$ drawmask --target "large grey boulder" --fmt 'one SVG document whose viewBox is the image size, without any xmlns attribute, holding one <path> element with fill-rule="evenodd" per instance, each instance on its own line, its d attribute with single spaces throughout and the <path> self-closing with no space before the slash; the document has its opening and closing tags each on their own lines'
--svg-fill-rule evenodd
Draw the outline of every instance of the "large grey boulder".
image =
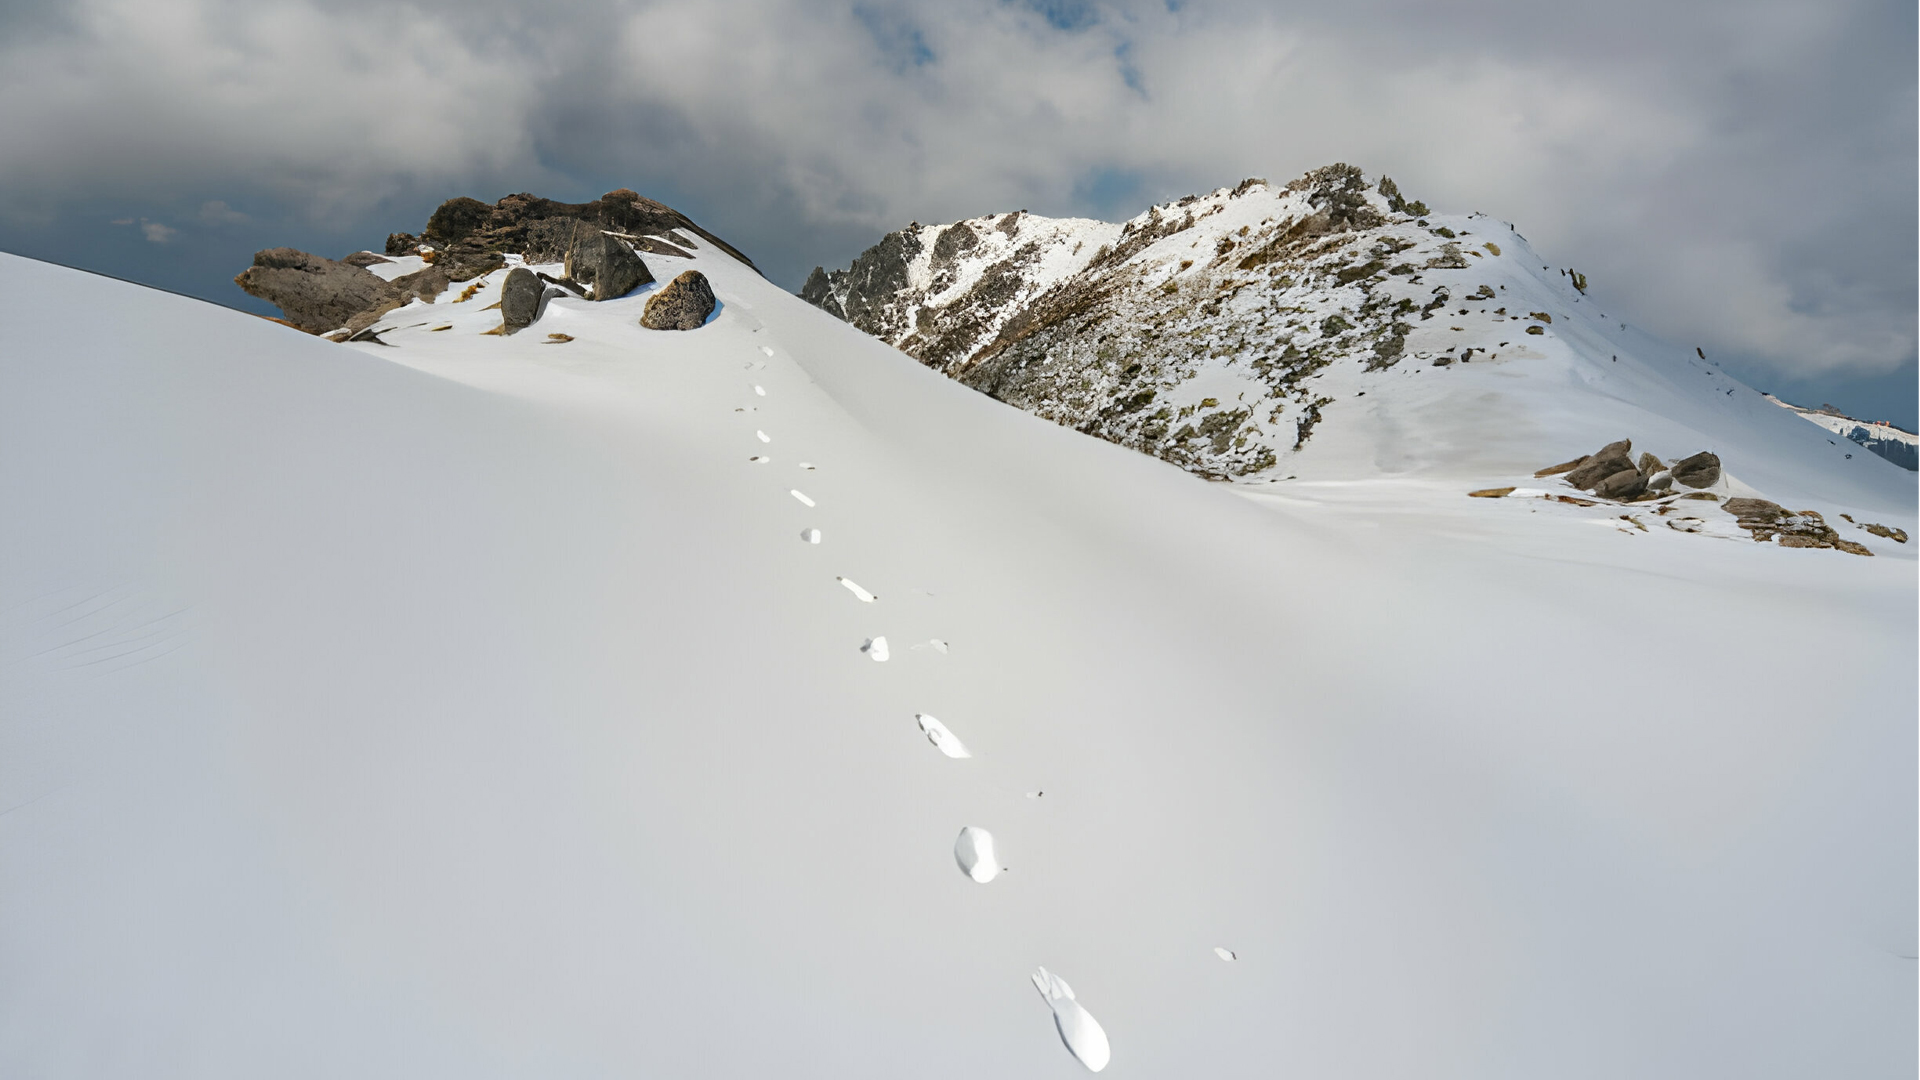
<svg viewBox="0 0 1920 1080">
<path fill-rule="evenodd" d="M 541 300 L 547 287 L 534 272 L 524 267 L 516 267 L 507 276 L 502 290 L 501 308 L 504 325 L 509 332 L 529 326 L 539 317 Z"/>
<path fill-rule="evenodd" d="M 641 320 L 642 327 L 658 330 L 692 330 L 702 326 L 718 305 L 708 280 L 698 271 L 688 269 L 649 299 Z"/>
<path fill-rule="evenodd" d="M 254 265 L 235 277 L 235 283 L 249 294 L 279 306 L 288 322 L 307 332 L 317 334 L 354 323 L 358 315 L 363 326 L 405 302 L 407 293 L 365 269 L 286 247 L 263 250 L 254 256 Z"/>
<path fill-rule="evenodd" d="M 1596 484 L 1622 470 L 1635 470 L 1635 464 L 1631 457 L 1631 440 L 1621 440 L 1607 445 L 1587 458 L 1585 462 L 1567 474 L 1566 478 L 1569 484 L 1581 490 L 1593 490 Z"/>
<path fill-rule="evenodd" d="M 1593 493 L 1603 498 L 1621 501 L 1630 500 L 1646 492 L 1648 478 L 1633 468 L 1629 468 L 1611 474 L 1593 487 Z"/>
<path fill-rule="evenodd" d="M 1702 452 L 1673 463 L 1671 470 L 1675 482 L 1690 488 L 1706 488 L 1718 482 L 1721 476 L 1721 463 L 1717 455 L 1710 452 Z"/>
<path fill-rule="evenodd" d="M 583 224 L 577 226 L 565 263 L 566 276 L 579 283 L 593 285 L 592 300 L 599 301 L 617 298 L 654 279 L 645 264 L 625 242 L 591 226 Z"/>
</svg>

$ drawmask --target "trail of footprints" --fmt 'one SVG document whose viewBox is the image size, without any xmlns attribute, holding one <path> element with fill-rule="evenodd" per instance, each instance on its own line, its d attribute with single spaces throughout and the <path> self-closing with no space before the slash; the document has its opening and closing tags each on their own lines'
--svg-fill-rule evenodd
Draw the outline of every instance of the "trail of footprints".
<svg viewBox="0 0 1920 1080">
<path fill-rule="evenodd" d="M 1042 966 L 1030 978 L 1052 1012 L 1058 1034 L 1068 1051 L 1090 1071 L 1099 1072 L 1108 1064 L 1112 1052 L 1105 1030 L 1077 1000 L 1066 982 Z M 981 886 L 991 882 L 1003 871 L 993 834 L 983 827 L 964 825 L 954 843 L 953 855 L 960 872 Z M 969 759 L 974 755 L 943 721 L 921 712 L 913 717 L 930 744 L 948 759 Z M 891 655 L 886 636 L 877 635 L 862 642 L 860 651 L 873 662 L 887 662 Z M 835 580 L 863 604 L 875 604 L 881 598 L 846 576 L 836 576 Z M 913 650 L 947 654 L 951 644 L 938 638 L 910 646 Z M 803 543 L 821 545 L 822 530 L 809 526 L 798 533 Z M 816 500 L 794 487 L 787 494 L 809 509 L 817 508 Z M 1237 961 L 1237 953 L 1217 946 L 1214 951 L 1223 961 Z M 774 441 L 765 430 L 755 429 L 754 436 L 764 446 Z M 755 464 L 772 464 L 772 457 L 758 453 L 747 460 Z M 766 386 L 757 383 L 750 386 L 756 398 L 768 398 Z M 776 353 L 764 344 L 759 350 L 770 360 Z M 815 464 L 799 461 L 801 471 L 815 471 Z M 1028 800 L 1044 797 L 1044 791 L 1027 792 Z M 766 366 L 757 361 L 747 366 L 756 371 Z"/>
</svg>

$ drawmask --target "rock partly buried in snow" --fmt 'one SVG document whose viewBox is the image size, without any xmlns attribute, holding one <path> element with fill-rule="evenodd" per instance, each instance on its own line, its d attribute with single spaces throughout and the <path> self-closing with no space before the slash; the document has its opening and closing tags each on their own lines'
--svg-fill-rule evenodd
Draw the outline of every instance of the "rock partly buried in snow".
<svg viewBox="0 0 1920 1080">
<path fill-rule="evenodd" d="M 534 272 L 523 267 L 515 267 L 507 276 L 502 289 L 501 309 L 503 321 L 509 331 L 521 329 L 532 324 L 538 318 L 541 300 L 546 287 Z"/>
<path fill-rule="evenodd" d="M 1646 491 L 1647 477 L 1635 469 L 1629 469 L 1614 472 L 1592 487 L 1593 493 L 1603 498 L 1619 501 L 1630 501 Z"/>
<path fill-rule="evenodd" d="M 1716 454 L 1704 451 L 1675 462 L 1670 469 L 1675 482 L 1683 486 L 1696 489 L 1709 487 L 1718 482 L 1721 476 L 1721 463 Z"/>
<path fill-rule="evenodd" d="M 641 322 L 642 327 L 658 330 L 690 330 L 699 328 L 714 311 L 717 303 L 713 292 L 705 276 L 698 271 L 688 269 L 648 300 Z"/>
<path fill-rule="evenodd" d="M 960 759 L 970 758 L 971 754 L 962 742 L 938 719 L 926 714 L 916 714 L 916 720 L 921 730 L 933 745 L 949 758 Z"/>
<path fill-rule="evenodd" d="M 967 826 L 962 829 L 956 840 L 954 851 L 956 861 L 964 874 L 977 883 L 991 883 L 1000 871 L 996 855 L 993 836 L 989 831 L 975 826 Z"/>
<path fill-rule="evenodd" d="M 599 301 L 615 299 L 654 279 L 644 262 L 625 242 L 594 227 L 577 223 L 571 247 L 565 259 L 566 276 L 575 282 L 593 285 L 592 300 Z"/>
<path fill-rule="evenodd" d="M 434 266 L 428 266 L 419 271 L 393 279 L 390 284 L 404 293 L 410 298 L 416 298 L 428 303 L 434 303 L 437 297 L 449 287 L 451 281 L 443 270 Z"/>
<path fill-rule="evenodd" d="M 392 262 L 388 258 L 364 250 L 347 255 L 340 261 L 352 266 L 364 268 L 369 266 Z"/>
<path fill-rule="evenodd" d="M 1089 1070 L 1097 1073 L 1105 1068 L 1111 1058 L 1110 1043 L 1104 1030 L 1088 1011 L 1075 1000 L 1074 991 L 1061 979 L 1041 966 L 1031 977 L 1032 982 L 1052 1010 L 1059 1035 L 1069 1051 Z"/>
<path fill-rule="evenodd" d="M 1771 501 L 1752 498 L 1731 498 L 1722 503 L 1722 508 L 1736 517 L 1738 526 L 1749 531 L 1756 542 L 1778 542 L 1781 546 L 1805 548 L 1832 548 L 1859 555 L 1871 556 L 1872 552 L 1861 544 L 1840 538 L 1819 513 L 1808 510 L 1792 512 Z"/>
<path fill-rule="evenodd" d="M 363 268 L 285 247 L 256 252 L 253 265 L 233 280 L 245 292 L 279 306 L 289 323 L 309 333 L 319 334 L 359 321 L 362 328 L 407 299 L 404 291 Z"/>
<path fill-rule="evenodd" d="M 1583 490 L 1592 490 L 1601 482 L 1621 471 L 1636 471 L 1631 455 L 1631 440 L 1621 440 L 1609 444 L 1585 459 L 1566 475 L 1567 482 L 1574 487 Z"/>
</svg>

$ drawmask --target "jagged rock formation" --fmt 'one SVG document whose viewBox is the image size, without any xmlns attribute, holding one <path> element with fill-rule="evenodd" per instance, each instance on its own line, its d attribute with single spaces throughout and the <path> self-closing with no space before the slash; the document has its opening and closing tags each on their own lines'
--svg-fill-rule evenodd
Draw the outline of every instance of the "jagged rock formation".
<svg viewBox="0 0 1920 1080">
<path fill-rule="evenodd" d="M 939 226 L 913 225 L 884 239 L 843 271 L 814 270 L 801 297 L 976 389 L 1067 426 L 1164 458 L 1201 475 L 1230 478 L 1264 470 L 1307 443 L 1331 399 L 1316 393 L 1309 380 L 1336 362 L 1379 371 L 1402 362 L 1410 329 L 1460 297 L 1489 304 L 1498 299 L 1494 286 L 1439 273 L 1467 269 L 1500 255 L 1500 247 L 1418 220 L 1425 207 L 1405 200 L 1389 179 L 1369 186 L 1358 167 L 1341 164 L 1316 170 L 1280 188 L 1260 179 L 1156 207 L 1124 224 L 1038 218 L 1021 212 Z M 1200 375 L 1226 367 L 1250 390 L 1229 401 L 1201 389 Z M 1469 347 L 1458 360 L 1507 345 Z M 1455 362 L 1453 347 L 1435 365 Z"/>
<path fill-rule="evenodd" d="M 310 333 L 320 333 L 344 326 L 363 312 L 372 312 L 372 319 L 405 302 L 406 291 L 361 267 L 288 248 L 273 248 L 256 253 L 252 266 L 234 278 L 236 284 L 249 294 L 279 305 L 288 323 Z"/>
<path fill-rule="evenodd" d="M 706 277 L 697 270 L 687 270 L 649 299 L 642 315 L 641 324 L 645 328 L 659 330 L 692 330 L 701 327 L 716 308 L 717 300 Z"/>
</svg>

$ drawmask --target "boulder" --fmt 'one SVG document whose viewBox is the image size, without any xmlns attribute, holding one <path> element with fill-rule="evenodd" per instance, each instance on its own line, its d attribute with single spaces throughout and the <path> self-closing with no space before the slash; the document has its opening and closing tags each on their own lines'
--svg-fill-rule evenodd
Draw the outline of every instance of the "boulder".
<svg viewBox="0 0 1920 1080">
<path fill-rule="evenodd" d="M 276 248 L 257 252 L 252 266 L 233 279 L 245 292 L 279 306 L 290 324 L 316 335 L 358 321 L 362 327 L 406 301 L 406 293 L 368 270 L 290 248 Z"/>
<path fill-rule="evenodd" d="M 465 282 L 492 272 L 505 266 L 505 256 L 499 252 L 464 243 L 437 250 L 431 263 L 446 275 L 450 282 Z"/>
<path fill-rule="evenodd" d="M 341 261 L 348 265 L 363 268 L 378 264 L 388 263 L 392 261 L 384 256 L 375 254 L 369 251 L 359 251 L 346 256 Z"/>
<path fill-rule="evenodd" d="M 1721 476 L 1721 463 L 1717 455 L 1710 452 L 1701 452 L 1674 463 L 1671 469 L 1675 482 L 1683 486 L 1696 489 L 1708 487 L 1718 482 Z"/>
<path fill-rule="evenodd" d="M 593 300 L 599 301 L 617 298 L 654 279 L 644 262 L 622 241 L 595 227 L 582 224 L 577 226 L 565 263 L 566 276 L 579 283 L 593 285 Z"/>
<path fill-rule="evenodd" d="M 1635 469 L 1629 468 L 1615 472 L 1602 480 L 1592 488 L 1593 493 L 1603 498 L 1619 501 L 1625 501 L 1633 499 L 1645 492 L 1648 479 Z"/>
<path fill-rule="evenodd" d="M 1585 490 L 1591 490 L 1601 481 L 1622 470 L 1636 470 L 1630 455 L 1631 449 L 1631 440 L 1621 440 L 1607 445 L 1587 459 L 1584 463 L 1568 473 L 1565 479 L 1574 487 Z"/>
<path fill-rule="evenodd" d="M 1591 458 L 1584 455 L 1578 458 L 1539 470 L 1534 474 L 1534 478 L 1544 478 L 1568 472 L 1586 463 Z"/>
<path fill-rule="evenodd" d="M 386 240 L 385 253 L 390 256 L 400 256 L 417 254 L 419 239 L 412 234 L 402 232 L 390 234 Z"/>
<path fill-rule="evenodd" d="M 690 270 L 683 273 L 649 299 L 641 320 L 642 327 L 659 330 L 691 330 L 701 327 L 717 306 L 715 296 L 706 278 L 698 271 Z"/>
<path fill-rule="evenodd" d="M 534 272 L 524 267 L 517 267 L 507 275 L 502 291 L 501 308 L 503 321 L 509 332 L 529 326 L 539 317 L 541 301 L 547 287 Z"/>
<path fill-rule="evenodd" d="M 1665 470 L 1665 466 L 1656 455 L 1643 452 L 1639 459 L 1637 466 L 1639 472 L 1650 477 Z"/>
<path fill-rule="evenodd" d="M 389 283 L 412 299 L 419 299 L 427 303 L 434 303 L 439 295 L 447 289 L 451 282 L 444 270 L 436 266 L 429 266 L 421 270 L 394 279 Z"/>
<path fill-rule="evenodd" d="M 1648 477 L 1646 486 L 1648 491 L 1664 491 L 1670 488 L 1673 482 L 1672 472 L 1663 470 L 1655 473 Z"/>
</svg>

